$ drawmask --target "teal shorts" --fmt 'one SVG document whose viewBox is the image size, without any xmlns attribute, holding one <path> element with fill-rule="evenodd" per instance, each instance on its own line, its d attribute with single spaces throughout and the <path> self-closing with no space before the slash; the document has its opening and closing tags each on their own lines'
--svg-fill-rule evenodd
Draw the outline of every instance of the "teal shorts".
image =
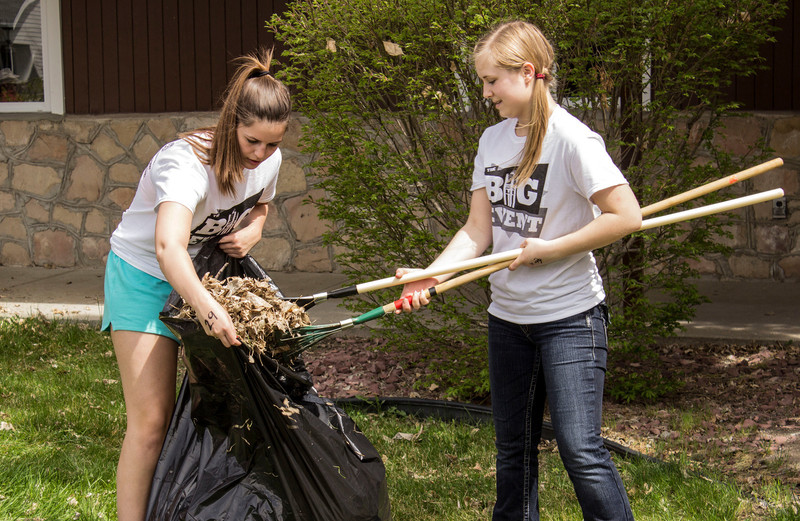
<svg viewBox="0 0 800 521">
<path fill-rule="evenodd" d="M 159 315 L 172 291 L 171 285 L 167 282 L 152 276 L 130 265 L 111 251 L 106 264 L 104 283 L 104 306 L 101 330 L 122 330 L 149 333 L 164 336 L 180 342 L 178 338 L 160 321 Z"/>
</svg>

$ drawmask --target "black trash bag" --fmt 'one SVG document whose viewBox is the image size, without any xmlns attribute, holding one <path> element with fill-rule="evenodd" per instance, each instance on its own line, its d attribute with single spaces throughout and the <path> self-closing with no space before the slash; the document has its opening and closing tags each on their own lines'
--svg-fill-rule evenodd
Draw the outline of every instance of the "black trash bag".
<svg viewBox="0 0 800 521">
<path fill-rule="evenodd" d="M 318 396 L 301 359 L 279 361 L 266 356 L 249 363 L 249 349 L 244 345 L 227 348 L 215 338 L 207 336 L 197 321 L 172 317 L 180 306 L 180 297 L 172 294 L 161 319 L 182 340 L 184 361 L 187 369 L 155 473 L 148 503 L 146 520 L 326 521 L 391 520 L 384 466 L 380 455 L 347 415 L 330 401 Z M 199 274 L 209 272 L 221 279 L 233 276 L 269 278 L 255 260 L 248 256 L 243 259 L 234 259 L 217 250 L 200 252 L 194 261 Z"/>
</svg>

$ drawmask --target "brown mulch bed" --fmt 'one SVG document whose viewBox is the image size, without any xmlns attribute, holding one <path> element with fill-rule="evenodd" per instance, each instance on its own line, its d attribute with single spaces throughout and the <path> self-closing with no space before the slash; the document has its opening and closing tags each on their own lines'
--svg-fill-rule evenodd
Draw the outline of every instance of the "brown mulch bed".
<svg viewBox="0 0 800 521">
<path fill-rule="evenodd" d="M 800 489 L 800 346 L 787 343 L 740 344 L 717 342 L 696 342 L 683 339 L 658 345 L 657 358 L 644 362 L 611 355 L 610 376 L 639 371 L 643 374 L 655 370 L 679 384 L 667 395 L 647 403 L 626 403 L 607 397 L 604 409 L 604 436 L 629 448 L 662 460 L 675 460 L 677 454 L 686 454 L 691 465 L 709 466 L 748 488 L 776 479 Z M 442 381 L 431 369 L 432 363 L 419 352 L 385 349 L 383 341 L 358 337 L 335 337 L 322 342 L 306 353 L 305 359 L 320 395 L 334 398 L 355 397 L 407 397 L 446 399 Z"/>
</svg>

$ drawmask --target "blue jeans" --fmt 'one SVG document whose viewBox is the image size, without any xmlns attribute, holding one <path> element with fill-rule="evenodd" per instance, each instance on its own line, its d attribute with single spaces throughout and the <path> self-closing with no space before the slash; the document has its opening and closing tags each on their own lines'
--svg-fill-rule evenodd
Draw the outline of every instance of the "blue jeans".
<svg viewBox="0 0 800 521">
<path fill-rule="evenodd" d="M 538 446 L 541 435 L 546 400 L 560 455 L 574 487 L 585 520 L 633 520 L 633 515 L 620 477 L 601 436 L 601 413 L 607 354 L 606 328 L 608 317 L 605 305 L 601 304 L 585 312 L 557 321 L 541 324 L 518 325 L 489 315 L 489 365 L 493 415 L 496 433 L 497 463 L 497 499 L 493 514 L 493 521 L 525 521 L 538 520 Z"/>
</svg>

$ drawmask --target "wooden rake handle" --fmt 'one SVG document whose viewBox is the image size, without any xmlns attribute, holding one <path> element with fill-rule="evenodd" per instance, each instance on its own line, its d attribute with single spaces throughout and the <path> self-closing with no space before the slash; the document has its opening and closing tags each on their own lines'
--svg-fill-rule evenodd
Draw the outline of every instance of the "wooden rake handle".
<svg viewBox="0 0 800 521">
<path fill-rule="evenodd" d="M 639 231 L 647 230 L 660 226 L 682 222 L 692 219 L 732 210 L 782 197 L 785 192 L 779 188 L 719 203 L 672 214 L 643 221 Z M 499 258 L 502 260 L 443 282 L 424 291 L 427 299 L 451 289 L 473 281 L 505 268 L 509 266 L 522 251 L 522 249 L 517 249 L 469 260 L 486 264 L 486 260 L 490 258 Z M 384 313 L 389 313 L 402 308 L 403 302 L 407 300 L 410 302 L 412 295 L 406 296 L 382 307 Z M 428 272 L 428 277 L 434 276 L 430 270 L 422 270 Z M 450 273 L 453 270 L 437 273 L 435 274 Z M 412 274 L 418 276 L 419 271 Z M 419 280 L 427 276 L 414 279 Z"/>
<path fill-rule="evenodd" d="M 429 298 L 454 288 L 487 276 L 492 273 L 508 267 L 514 260 L 510 260 L 490 265 L 484 267 L 448 280 L 425 290 L 425 297 Z M 411 302 L 412 295 L 408 295 L 382 307 L 385 313 L 389 313 L 402 308 L 403 302 L 407 301 Z"/>
<path fill-rule="evenodd" d="M 729 211 L 746 206 L 768 201 L 781 197 L 785 194 L 781 188 L 775 189 L 710 205 L 649 219 L 643 221 L 639 231 L 647 230 L 656 227 L 685 221 L 717 213 Z M 515 259 L 523 250 L 519 248 L 475 258 L 448 265 L 412 272 L 400 278 L 394 278 L 382 279 L 385 285 L 375 289 L 397 285 L 440 275 Z"/>
<path fill-rule="evenodd" d="M 772 169 L 782 166 L 784 163 L 781 158 L 776 158 L 771 160 L 719 179 L 698 187 L 674 196 L 652 204 L 642 208 L 642 216 L 645 217 L 707 194 L 763 173 Z"/>
<path fill-rule="evenodd" d="M 665 225 L 672 224 L 710 215 L 729 211 L 751 205 L 783 197 L 784 191 L 779 188 L 718 203 L 700 207 L 659 217 L 652 218 L 643 221 L 639 231 L 645 230 Z"/>
<path fill-rule="evenodd" d="M 505 261 L 516 257 L 522 250 L 517 249 L 435 267 L 409 273 L 400 278 L 390 277 L 356 285 L 359 294 L 404 284 L 440 275 L 447 274 Z M 783 165 L 783 161 L 780 157 L 725 177 L 645 207 L 641 210 L 644 217 L 731 185 Z M 661 222 L 650 227 L 673 223 L 671 215 L 665 218 L 668 222 Z M 679 218 L 679 221 L 701 216 L 694 215 L 693 217 Z M 680 216 L 686 212 L 680 212 L 672 215 Z M 746 198 L 739 198 L 731 201 L 739 201 Z M 760 200 L 743 204 L 754 204 Z M 727 211 L 723 209 L 716 211 Z M 643 226 L 648 222 L 644 221 Z"/>
</svg>

